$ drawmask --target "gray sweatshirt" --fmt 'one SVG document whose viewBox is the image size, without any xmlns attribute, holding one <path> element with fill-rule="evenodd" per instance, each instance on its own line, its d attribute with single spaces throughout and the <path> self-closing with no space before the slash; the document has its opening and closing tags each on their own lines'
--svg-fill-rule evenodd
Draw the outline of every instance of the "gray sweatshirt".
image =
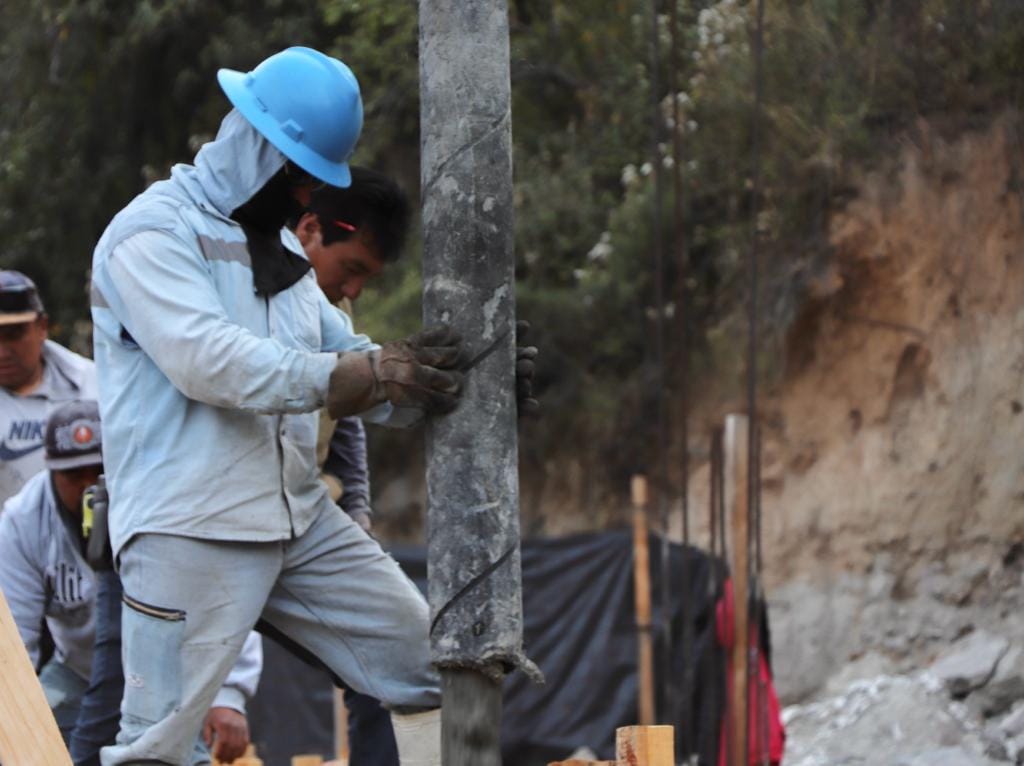
<svg viewBox="0 0 1024 766">
<path fill-rule="evenodd" d="M 46 421 L 52 409 L 59 404 L 76 399 L 97 399 L 95 368 L 92 361 L 78 355 L 51 341 L 46 341 L 42 349 L 43 379 L 39 386 L 29 394 L 20 395 L 0 387 L 0 504 L 19 492 L 29 479 L 44 468 L 43 444 Z"/>
<path fill-rule="evenodd" d="M 55 498 L 49 471 L 42 471 L 29 480 L 20 493 L 9 499 L 0 518 L 0 585 L 33 664 L 38 662 L 41 624 L 45 618 L 55 644 L 55 658 L 84 679 L 89 680 L 94 645 L 96 577 L 81 552 L 80 542 L 71 525 L 72 519 L 61 510 Z M 244 713 L 245 702 L 255 692 L 262 666 L 262 644 L 258 634 L 250 633 L 240 656 L 212 706 L 230 707 Z"/>
</svg>

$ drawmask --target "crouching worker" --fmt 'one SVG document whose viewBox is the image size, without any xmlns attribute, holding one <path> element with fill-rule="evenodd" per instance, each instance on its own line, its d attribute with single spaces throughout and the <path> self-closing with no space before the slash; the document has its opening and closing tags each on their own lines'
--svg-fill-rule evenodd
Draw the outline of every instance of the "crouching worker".
<svg viewBox="0 0 1024 766">
<path fill-rule="evenodd" d="M 95 742 L 91 759 L 75 756 L 75 763 L 98 763 L 99 747 L 112 743 L 116 734 L 120 689 L 123 685 L 118 655 L 113 670 L 118 676 L 116 697 L 111 700 L 107 722 L 93 720 L 84 726 L 79 716 L 82 700 L 94 671 L 94 651 L 96 596 L 100 579 L 86 559 L 87 538 L 83 532 L 83 497 L 102 475 L 101 432 L 98 407 L 95 401 L 70 401 L 53 410 L 45 429 L 45 469 L 28 481 L 20 493 L 8 500 L 0 517 L 0 588 L 7 598 L 18 630 L 34 664 L 38 659 L 41 627 L 45 618 L 55 644 L 54 657 L 41 668 L 39 679 L 66 743 L 73 739 Z M 262 663 L 262 650 L 258 635 L 252 634 L 207 717 L 208 726 L 224 727 L 226 740 L 240 729 L 246 731 L 244 703 L 254 693 Z M 113 571 L 103 573 L 103 588 L 121 590 Z M 199 742 L 191 763 L 210 763 L 209 755 Z M 234 743 L 226 761 L 242 753 L 249 741 Z"/>
</svg>

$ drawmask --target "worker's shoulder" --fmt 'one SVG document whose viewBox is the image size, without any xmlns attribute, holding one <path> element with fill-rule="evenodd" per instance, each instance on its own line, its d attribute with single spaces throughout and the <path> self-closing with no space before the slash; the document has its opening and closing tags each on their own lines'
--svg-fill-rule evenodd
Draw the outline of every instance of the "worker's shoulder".
<svg viewBox="0 0 1024 766">
<path fill-rule="evenodd" d="M 51 340 L 46 340 L 43 347 L 43 354 L 46 361 L 54 364 L 75 383 L 80 386 L 84 383 L 94 383 L 96 378 L 94 361 L 75 352 Z"/>
<path fill-rule="evenodd" d="M 41 572 L 45 569 L 54 536 L 58 534 L 61 523 L 57 517 L 51 490 L 49 471 L 43 470 L 30 479 L 22 488 L 20 492 L 7 500 L 0 515 L 0 548 L 4 555 L 0 563 L 0 574 L 12 565 L 21 566 L 26 565 Z"/>
<path fill-rule="evenodd" d="M 44 469 L 27 481 L 20 491 L 5 502 L 0 517 L 0 528 L 7 534 L 14 534 L 28 544 L 39 544 L 44 536 L 42 532 L 48 521 L 48 506 L 52 504 L 49 488 L 49 472 Z"/>
<path fill-rule="evenodd" d="M 162 181 L 155 184 L 137 196 L 113 218 L 101 238 L 97 248 L 97 254 L 108 252 L 126 240 L 147 232 L 162 232 L 179 236 L 187 235 L 191 230 L 187 220 L 190 209 L 198 209 L 193 201 L 170 181 Z"/>
</svg>

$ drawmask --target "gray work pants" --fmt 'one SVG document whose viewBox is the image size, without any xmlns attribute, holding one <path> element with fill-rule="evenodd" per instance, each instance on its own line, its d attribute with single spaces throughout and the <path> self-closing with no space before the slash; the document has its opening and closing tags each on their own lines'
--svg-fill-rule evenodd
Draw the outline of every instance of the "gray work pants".
<svg viewBox="0 0 1024 766">
<path fill-rule="evenodd" d="M 236 658 L 249 631 L 260 617 L 288 638 L 312 653 L 353 689 L 372 696 L 396 712 L 412 712 L 440 706 L 439 678 L 429 662 L 429 614 L 425 600 L 396 564 L 355 522 L 334 507 L 323 512 L 305 534 L 292 540 L 268 543 L 214 541 L 160 534 L 142 534 L 132 539 L 119 556 L 125 598 L 122 625 L 125 690 L 117 744 L 102 751 L 103 766 L 127 764 L 187 764 L 204 716 Z"/>
</svg>

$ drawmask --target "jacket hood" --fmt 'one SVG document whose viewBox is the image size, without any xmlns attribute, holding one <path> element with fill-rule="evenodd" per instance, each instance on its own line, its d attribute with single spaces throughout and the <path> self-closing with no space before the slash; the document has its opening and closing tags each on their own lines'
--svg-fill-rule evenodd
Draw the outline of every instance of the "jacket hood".
<svg viewBox="0 0 1024 766">
<path fill-rule="evenodd" d="M 179 164 L 172 169 L 172 178 L 187 188 L 191 196 L 200 204 L 206 203 L 227 218 L 235 209 L 252 198 L 285 163 L 286 157 L 268 141 L 236 110 L 232 109 L 224 118 L 215 139 L 203 145 L 195 157 L 194 166 Z"/>
</svg>

